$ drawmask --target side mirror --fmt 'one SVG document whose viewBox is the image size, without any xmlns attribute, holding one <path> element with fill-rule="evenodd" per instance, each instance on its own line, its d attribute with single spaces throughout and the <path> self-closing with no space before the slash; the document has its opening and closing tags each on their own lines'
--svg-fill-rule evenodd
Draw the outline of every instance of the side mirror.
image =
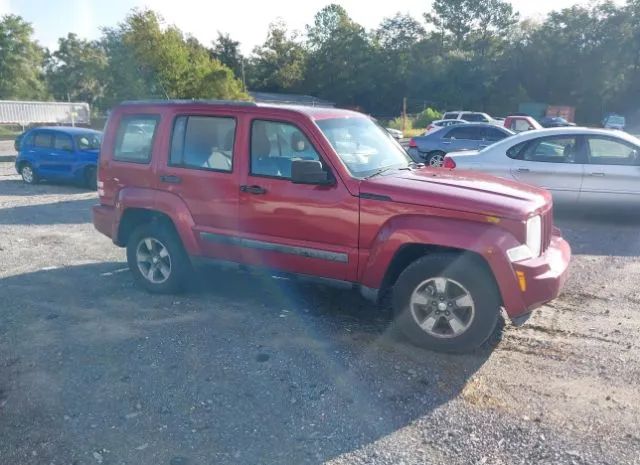
<svg viewBox="0 0 640 465">
<path fill-rule="evenodd" d="M 310 160 L 295 159 L 292 160 L 291 173 L 291 179 L 292 183 L 297 184 L 326 185 L 333 184 L 328 172 L 324 170 L 320 161 Z"/>
</svg>

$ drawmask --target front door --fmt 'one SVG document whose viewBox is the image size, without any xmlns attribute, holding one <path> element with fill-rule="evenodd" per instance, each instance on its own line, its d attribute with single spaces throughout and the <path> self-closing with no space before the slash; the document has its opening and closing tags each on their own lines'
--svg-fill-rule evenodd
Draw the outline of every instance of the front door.
<svg viewBox="0 0 640 465">
<path fill-rule="evenodd" d="M 586 136 L 586 146 L 588 157 L 588 162 L 585 166 L 585 174 L 580 195 L 580 203 L 587 205 L 600 204 L 627 206 L 640 206 L 640 148 L 630 143 L 617 138 L 605 136 Z"/>
<path fill-rule="evenodd" d="M 302 129 L 291 122 L 254 119 L 250 122 L 249 166 L 241 174 L 239 229 L 241 237 L 237 241 L 241 248 L 243 262 L 280 270 L 342 280 L 355 280 L 357 269 L 359 206 L 358 198 L 351 195 L 339 180 L 332 185 L 311 185 L 295 184 L 290 181 L 292 160 L 297 158 L 321 161 L 326 170 L 331 171 L 328 165 Z"/>
<path fill-rule="evenodd" d="M 480 126 L 466 125 L 462 125 L 458 126 L 455 126 L 448 130 L 448 133 L 443 136 L 442 142 L 444 150 L 446 153 L 466 150 L 477 150 L 479 149 L 484 137 L 484 128 Z"/>
<path fill-rule="evenodd" d="M 559 135 L 535 139 L 530 142 L 526 146 L 513 161 L 511 167 L 512 176 L 521 182 L 545 188 L 551 192 L 556 203 L 573 203 L 577 202 L 583 177 L 584 162 L 584 153 L 580 137 L 572 135 Z"/>
</svg>

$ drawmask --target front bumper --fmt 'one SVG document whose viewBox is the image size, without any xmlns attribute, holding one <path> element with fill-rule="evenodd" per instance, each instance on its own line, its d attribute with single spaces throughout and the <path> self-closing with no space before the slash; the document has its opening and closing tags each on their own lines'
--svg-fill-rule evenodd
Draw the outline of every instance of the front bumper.
<svg viewBox="0 0 640 465">
<path fill-rule="evenodd" d="M 554 299 L 559 295 L 566 281 L 571 257 L 571 250 L 569 244 L 559 235 L 553 235 L 549 247 L 540 257 L 519 262 L 513 264 L 515 284 L 518 288 L 521 302 L 515 302 L 505 308 L 510 318 L 516 322 L 526 320 L 525 316 L 533 310 Z"/>
</svg>

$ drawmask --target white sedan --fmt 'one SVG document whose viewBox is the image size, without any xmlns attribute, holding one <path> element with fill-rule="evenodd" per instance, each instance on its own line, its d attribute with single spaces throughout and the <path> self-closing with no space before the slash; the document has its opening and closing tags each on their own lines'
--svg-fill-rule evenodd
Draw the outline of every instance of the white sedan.
<svg viewBox="0 0 640 465">
<path fill-rule="evenodd" d="M 549 189 L 557 204 L 573 204 L 623 206 L 640 206 L 640 140 L 626 133 L 601 129 L 573 128 L 563 127 L 524 132 L 491 145 L 480 151 L 468 152 L 452 152 L 445 157 L 444 168 L 480 171 Z"/>
</svg>

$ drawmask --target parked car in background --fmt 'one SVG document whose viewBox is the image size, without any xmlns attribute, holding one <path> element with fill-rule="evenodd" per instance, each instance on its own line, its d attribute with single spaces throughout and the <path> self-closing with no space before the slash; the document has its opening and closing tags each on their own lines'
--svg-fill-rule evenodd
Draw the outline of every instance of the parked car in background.
<svg viewBox="0 0 640 465">
<path fill-rule="evenodd" d="M 403 138 L 403 132 L 399 130 L 391 128 L 385 128 L 387 131 L 394 139 L 399 140 Z"/>
<path fill-rule="evenodd" d="M 573 123 L 568 121 L 562 117 L 556 116 L 554 117 L 544 117 L 539 120 L 540 125 L 545 128 L 566 127 L 577 126 Z"/>
<path fill-rule="evenodd" d="M 449 111 L 444 113 L 442 119 L 452 119 L 463 120 L 467 122 L 494 123 L 494 119 L 486 113 L 480 112 L 458 111 Z"/>
<path fill-rule="evenodd" d="M 513 115 L 507 117 L 504 121 L 504 127 L 505 127 L 517 133 L 530 130 L 542 129 L 542 126 L 533 118 L 529 116 Z"/>
<path fill-rule="evenodd" d="M 515 133 L 505 128 L 485 123 L 467 123 L 441 128 L 411 139 L 409 143 L 408 154 L 417 162 L 423 162 L 433 167 L 441 167 L 446 154 L 453 151 L 468 150 L 479 150 L 514 134 Z"/>
<path fill-rule="evenodd" d="M 607 129 L 624 130 L 626 125 L 626 121 L 625 117 L 620 115 L 614 114 L 609 114 L 604 118 L 603 123 L 603 127 Z"/>
<path fill-rule="evenodd" d="M 16 169 L 26 184 L 33 184 L 42 180 L 74 182 L 95 189 L 96 183 L 97 162 L 103 133 L 91 129 L 68 127 L 38 127 L 25 132 L 19 144 L 19 151 L 15 164 Z M 125 134 L 121 137 L 130 137 Z"/>
<path fill-rule="evenodd" d="M 437 120 L 431 122 L 426 128 L 426 133 L 431 131 L 442 127 L 446 127 L 459 124 L 468 122 L 463 120 L 457 119 L 443 119 Z"/>
<path fill-rule="evenodd" d="M 552 194 L 555 202 L 559 204 L 573 204 L 640 207 L 640 140 L 624 132 L 613 132 L 602 129 L 572 128 L 553 128 L 521 133 L 478 152 L 450 153 L 445 158 L 444 168 L 480 171 L 548 189 Z"/>
<path fill-rule="evenodd" d="M 94 226 L 119 246 L 126 247 L 129 267 L 137 284 L 151 292 L 170 293 L 184 289 L 196 260 L 216 260 L 275 272 L 283 276 L 357 289 L 374 303 L 391 294 L 396 326 L 414 343 L 437 351 L 464 352 L 477 348 L 495 332 L 502 308 L 516 324 L 522 324 L 534 308 L 558 296 L 567 275 L 571 249 L 553 227 L 551 196 L 543 190 L 479 174 L 474 176 L 424 169 L 410 160 L 405 151 L 366 115 L 336 108 L 288 107 L 218 102 L 127 102 L 113 110 L 106 129 L 99 170 L 99 204 L 93 208 Z M 130 127 L 144 122 L 155 129 L 137 140 L 125 136 Z"/>
</svg>

